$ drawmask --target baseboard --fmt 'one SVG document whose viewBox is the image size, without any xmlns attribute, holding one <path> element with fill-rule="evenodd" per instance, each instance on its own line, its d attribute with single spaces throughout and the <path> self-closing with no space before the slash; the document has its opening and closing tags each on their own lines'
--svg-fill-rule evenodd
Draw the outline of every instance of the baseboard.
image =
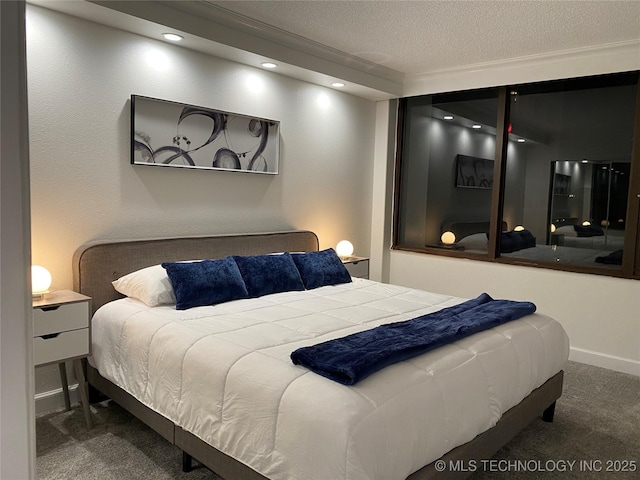
<svg viewBox="0 0 640 480">
<path fill-rule="evenodd" d="M 569 361 L 570 360 L 616 371 L 633 375 L 640 376 L 640 361 L 614 356 L 572 347 L 570 349 Z"/>
<path fill-rule="evenodd" d="M 35 410 L 36 416 L 54 411 L 63 410 L 65 407 L 63 390 L 60 388 L 53 390 L 39 393 L 35 395 Z M 77 390 L 78 386 L 79 385 L 75 384 L 69 386 L 69 394 L 71 405 L 73 405 L 80 402 L 79 394 Z"/>
</svg>

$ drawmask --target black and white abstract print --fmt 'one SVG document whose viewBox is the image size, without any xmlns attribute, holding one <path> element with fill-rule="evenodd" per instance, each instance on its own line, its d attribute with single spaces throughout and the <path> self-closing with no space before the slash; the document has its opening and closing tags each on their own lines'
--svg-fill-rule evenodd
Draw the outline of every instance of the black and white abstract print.
<svg viewBox="0 0 640 480">
<path fill-rule="evenodd" d="M 137 164 L 238 171 L 277 174 L 279 157 L 279 122 L 265 119 L 252 117 L 140 96 L 132 95 L 131 100 L 132 129 L 131 164 Z"/>
</svg>

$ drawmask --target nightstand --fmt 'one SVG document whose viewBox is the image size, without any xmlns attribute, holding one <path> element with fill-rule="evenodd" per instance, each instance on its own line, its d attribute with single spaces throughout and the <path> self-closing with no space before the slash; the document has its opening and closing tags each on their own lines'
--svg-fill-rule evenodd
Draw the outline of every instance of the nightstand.
<svg viewBox="0 0 640 480">
<path fill-rule="evenodd" d="M 561 246 L 564 245 L 564 236 L 566 236 L 562 233 L 551 233 L 550 236 L 550 245 L 557 245 Z"/>
<path fill-rule="evenodd" d="M 350 275 L 353 277 L 368 279 L 369 277 L 369 258 L 361 257 L 352 256 L 341 259 Z"/>
<path fill-rule="evenodd" d="M 92 424 L 88 399 L 88 388 L 81 360 L 90 354 L 91 339 L 90 332 L 90 310 L 91 298 L 75 292 L 66 290 L 60 290 L 46 295 L 41 299 L 34 299 L 32 304 L 33 308 L 33 325 L 34 337 L 33 341 L 34 363 L 36 367 L 50 364 L 58 363 L 59 367 L 66 408 L 70 410 L 70 402 L 65 365 L 64 361 L 72 361 L 78 382 L 78 388 L 84 412 L 87 427 L 92 429 Z"/>
</svg>

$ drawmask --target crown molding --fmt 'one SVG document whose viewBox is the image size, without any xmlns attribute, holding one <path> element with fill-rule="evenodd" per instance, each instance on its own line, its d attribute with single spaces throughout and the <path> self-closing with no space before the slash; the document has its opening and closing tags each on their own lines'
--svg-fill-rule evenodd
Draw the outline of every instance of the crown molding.
<svg viewBox="0 0 640 480">
<path fill-rule="evenodd" d="M 255 66 L 259 58 L 274 61 L 288 68 L 280 70 L 282 74 L 325 85 L 328 79 L 339 79 L 345 83 L 352 84 L 354 94 L 376 100 L 396 97 L 402 94 L 404 74 L 292 34 L 200 0 L 186 1 L 127 1 L 85 0 L 89 4 L 98 6 L 158 25 L 170 28 L 218 46 L 213 54 L 242 63 Z M 313 81 L 314 76 L 304 72 L 313 72 L 321 81 Z"/>
<path fill-rule="evenodd" d="M 640 40 L 635 40 L 553 52 L 545 54 L 541 54 L 438 70 L 405 76 L 403 95 L 409 96 L 440 92 L 496 86 L 602 74 L 621 72 L 640 69 Z"/>
<path fill-rule="evenodd" d="M 380 65 L 289 32 L 231 11 L 204 0 L 196 0 L 192 2 L 174 1 L 165 2 L 175 8 L 191 14 L 200 15 L 215 23 L 239 30 L 258 37 L 314 56 L 345 65 L 396 82 L 402 82 L 405 75 L 399 71 Z"/>
</svg>

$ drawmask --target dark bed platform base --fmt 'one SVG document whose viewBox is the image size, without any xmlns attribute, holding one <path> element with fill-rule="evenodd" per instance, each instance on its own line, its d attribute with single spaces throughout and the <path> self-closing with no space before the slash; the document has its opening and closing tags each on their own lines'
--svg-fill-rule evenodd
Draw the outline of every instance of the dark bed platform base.
<svg viewBox="0 0 640 480">
<path fill-rule="evenodd" d="M 163 437 L 183 451 L 183 471 L 188 472 L 191 468 L 191 459 L 195 459 L 225 479 L 234 480 L 269 480 L 245 465 L 214 448 L 192 434 L 184 430 L 165 417 L 150 409 L 119 387 L 104 378 L 92 367 L 88 365 L 88 380 L 90 384 L 157 432 Z M 469 442 L 453 449 L 441 458 L 448 463 L 463 460 L 467 462 L 474 460 L 479 464 L 481 460 L 490 458 L 535 419 L 541 416 L 544 421 L 552 422 L 555 408 L 555 401 L 562 395 L 563 373 L 562 370 L 535 390 L 520 403 L 505 413 L 493 428 L 481 434 Z M 472 472 L 436 471 L 434 462 L 411 474 L 406 480 L 449 479 L 466 479 Z"/>
</svg>

